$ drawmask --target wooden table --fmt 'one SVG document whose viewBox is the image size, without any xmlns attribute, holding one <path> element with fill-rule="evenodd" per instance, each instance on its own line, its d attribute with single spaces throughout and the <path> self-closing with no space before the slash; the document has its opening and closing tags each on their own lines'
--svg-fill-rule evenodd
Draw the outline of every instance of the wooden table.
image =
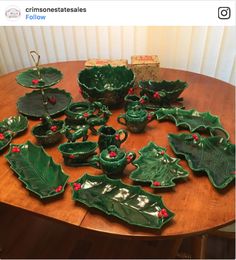
<svg viewBox="0 0 236 260">
<path fill-rule="evenodd" d="M 91 230 L 107 234 L 129 238 L 150 239 L 178 238 L 186 236 L 200 234 L 221 227 L 234 221 L 235 217 L 235 190 L 233 184 L 221 191 L 216 190 L 209 181 L 206 174 L 197 174 L 192 172 L 185 161 L 181 160 L 180 164 L 190 172 L 188 180 L 184 182 L 178 182 L 175 188 L 162 191 L 155 191 L 148 187 L 144 187 L 145 190 L 162 196 L 165 205 L 176 214 L 172 221 L 163 227 L 160 231 L 132 226 L 114 217 L 108 216 L 94 209 L 89 209 L 82 205 L 76 205 L 72 200 L 71 188 L 67 186 L 63 197 L 49 202 L 45 202 L 32 195 L 17 178 L 4 157 L 5 151 L 0 156 L 0 202 L 56 220 L 71 224 L 85 230 Z M 234 116 L 235 107 L 234 98 L 235 88 L 231 85 L 216 79 L 198 74 L 184 71 L 163 68 L 160 73 L 163 80 L 175 80 L 180 79 L 187 82 L 189 86 L 182 95 L 186 109 L 193 108 L 201 112 L 208 111 L 219 116 L 222 124 L 229 133 L 231 142 L 235 141 Z M 121 146 L 129 151 L 137 152 L 150 141 L 154 141 L 159 145 L 167 148 L 167 153 L 171 156 L 175 156 L 168 143 L 167 133 L 180 133 L 174 123 L 152 121 L 143 134 L 129 134 L 127 141 Z M 32 90 L 19 86 L 14 79 L 19 72 L 17 71 L 0 77 L 0 93 L 1 101 L 0 120 L 18 113 L 16 103 L 19 97 Z M 56 86 L 71 93 L 74 101 L 82 100 L 77 83 L 77 73 L 84 68 L 84 62 L 73 61 L 50 64 L 63 72 L 65 78 Z M 64 171 L 70 176 L 69 181 L 75 181 L 86 172 L 94 175 L 101 174 L 100 170 L 89 167 L 80 167 L 76 168 L 65 166 L 61 155 L 56 146 L 45 150 L 52 156 L 56 163 L 61 164 Z M 12 143 L 20 144 L 28 140 L 37 143 L 31 132 L 31 127 L 40 122 L 30 120 L 28 129 L 26 133 L 13 139 Z M 117 116 L 124 110 L 115 110 L 107 123 L 117 129 L 122 128 L 116 121 Z M 134 167 L 130 165 L 125 169 L 123 181 L 129 184 L 133 182 L 127 177 Z M 90 135 L 88 140 L 97 140 L 96 136 Z"/>
</svg>

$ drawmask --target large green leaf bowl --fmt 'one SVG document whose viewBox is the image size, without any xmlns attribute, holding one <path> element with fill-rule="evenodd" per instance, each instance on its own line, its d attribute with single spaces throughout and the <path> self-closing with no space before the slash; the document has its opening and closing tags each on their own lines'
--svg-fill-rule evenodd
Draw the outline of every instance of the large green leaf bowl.
<svg viewBox="0 0 236 260">
<path fill-rule="evenodd" d="M 47 88 L 56 84 L 61 81 L 61 80 L 63 76 L 61 72 L 55 68 L 51 67 L 41 67 L 43 68 L 39 68 L 39 70 L 35 69 L 30 69 L 21 73 L 17 75 L 16 79 L 17 83 L 25 87 L 29 88 L 40 89 Z M 40 72 L 40 76 L 39 78 L 39 74 Z"/>
<path fill-rule="evenodd" d="M 106 105 L 110 107 L 116 107 L 120 106 L 123 102 L 124 98 L 127 94 L 129 89 L 133 87 L 135 78 L 133 71 L 124 66 L 114 67 L 107 65 L 108 66 L 94 67 L 85 69 L 80 72 L 78 76 L 78 83 L 80 87 L 83 97 L 90 100 L 91 102 L 95 101 L 99 101 Z"/>
</svg>

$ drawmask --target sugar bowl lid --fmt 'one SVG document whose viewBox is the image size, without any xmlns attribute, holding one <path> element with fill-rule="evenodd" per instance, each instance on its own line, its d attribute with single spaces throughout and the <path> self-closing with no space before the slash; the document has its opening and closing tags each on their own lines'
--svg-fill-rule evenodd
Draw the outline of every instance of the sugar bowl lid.
<svg viewBox="0 0 236 260">
<path fill-rule="evenodd" d="M 120 160 L 124 157 L 125 157 L 125 152 L 120 149 L 116 146 L 114 145 L 110 145 L 107 149 L 103 150 L 100 155 L 100 158 L 105 161 L 110 161 L 112 162 Z"/>
</svg>

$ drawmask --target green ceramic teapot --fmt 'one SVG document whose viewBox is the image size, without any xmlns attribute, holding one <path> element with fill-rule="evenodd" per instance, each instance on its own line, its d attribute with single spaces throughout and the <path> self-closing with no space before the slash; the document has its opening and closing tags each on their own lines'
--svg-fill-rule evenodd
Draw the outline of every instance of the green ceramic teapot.
<svg viewBox="0 0 236 260">
<path fill-rule="evenodd" d="M 139 106 L 135 106 L 135 107 L 130 108 L 126 113 L 119 116 L 118 115 L 117 121 L 121 124 L 127 126 L 127 127 L 130 131 L 134 133 L 138 133 L 143 132 L 147 124 L 153 120 L 155 116 L 155 113 L 153 112 L 148 113 L 147 110 L 144 109 Z"/>
<path fill-rule="evenodd" d="M 99 156 L 94 156 L 89 162 L 90 165 L 96 168 L 98 168 L 102 169 L 105 174 L 111 175 L 118 174 L 122 173 L 127 164 L 131 163 L 136 158 L 136 154 L 133 152 L 125 152 L 114 145 L 110 145 L 107 149 L 103 150 Z"/>
</svg>

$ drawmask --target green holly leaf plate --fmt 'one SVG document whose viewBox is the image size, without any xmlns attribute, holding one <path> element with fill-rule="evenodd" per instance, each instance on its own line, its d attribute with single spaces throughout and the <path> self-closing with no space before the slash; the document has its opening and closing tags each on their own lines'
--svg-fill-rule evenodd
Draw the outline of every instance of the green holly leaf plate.
<svg viewBox="0 0 236 260">
<path fill-rule="evenodd" d="M 55 68 L 49 67 L 41 67 L 43 68 L 39 68 L 39 70 L 41 78 L 39 77 L 37 69 L 30 69 L 21 73 L 16 76 L 16 79 L 17 83 L 23 86 L 28 88 L 41 89 L 47 88 L 56 84 L 61 81 L 61 80 L 63 76 L 61 72 Z"/>
<path fill-rule="evenodd" d="M 15 135 L 21 132 L 22 132 L 27 129 L 28 125 L 28 120 L 25 116 L 21 115 L 15 115 L 17 116 L 12 116 L 3 120 L 4 121 L 0 122 L 0 128 L 2 127 L 10 131 Z"/>
<path fill-rule="evenodd" d="M 19 179 L 25 184 L 27 189 L 31 191 L 37 195 L 42 199 L 56 196 L 64 192 L 65 186 L 69 177 L 70 176 L 65 175 L 60 166 L 54 163 L 51 157 L 44 151 L 42 147 L 37 146 L 33 145 L 29 140 L 26 143 L 18 145 L 11 144 L 8 153 L 5 157 L 9 163 L 14 172 L 17 174 Z"/>
<path fill-rule="evenodd" d="M 142 182 L 151 182 L 151 188 L 167 188 L 175 186 L 173 180 L 187 177 L 189 173 L 182 168 L 178 163 L 181 160 L 171 157 L 166 153 L 166 149 L 159 146 L 152 142 L 151 142 L 139 151 L 140 157 L 132 163 L 138 168 L 130 174 L 130 178 L 135 181 Z"/>
<path fill-rule="evenodd" d="M 181 134 L 177 135 L 173 134 L 169 134 L 169 139 L 170 145 L 176 154 L 183 155 L 188 162 L 190 168 L 195 171 L 203 171 L 207 173 L 209 179 L 213 186 L 219 189 L 223 189 L 231 182 L 235 179 L 235 145 L 231 144 L 227 140 L 223 138 L 218 136 L 205 138 L 200 136 L 199 134 Z"/>
<path fill-rule="evenodd" d="M 17 102 L 17 107 L 19 112 L 25 115 L 30 117 L 34 117 L 38 118 L 43 116 L 45 113 L 45 109 L 43 105 L 41 91 L 39 90 L 35 90 L 30 93 L 28 93 L 24 96 L 19 98 Z M 56 88 L 52 88 L 54 89 L 47 89 L 44 91 L 46 99 L 48 100 L 47 107 L 48 112 L 51 116 L 55 116 L 61 113 L 65 110 L 66 110 L 72 99 L 71 94 L 63 90 Z"/>
<path fill-rule="evenodd" d="M 165 207 L 160 196 L 154 195 L 143 190 L 138 186 L 131 186 L 124 183 L 117 179 L 109 179 L 106 175 L 94 176 L 86 174 L 71 184 L 73 191 L 73 200 L 81 202 L 89 207 L 93 207 L 98 209 L 109 215 L 117 217 L 130 224 L 155 229 L 159 229 L 174 217 L 174 213 L 173 213 Z"/>
<path fill-rule="evenodd" d="M 218 117 L 208 112 L 199 112 L 193 109 L 189 110 L 186 110 L 178 108 L 174 108 L 168 109 L 162 108 L 157 110 L 156 114 L 157 120 L 167 120 L 174 121 L 176 125 L 181 127 L 188 128 L 191 132 L 208 130 L 211 134 L 211 135 L 215 135 L 219 134 L 222 135 L 228 139 L 229 139 L 229 135 L 222 126 Z"/>
</svg>

